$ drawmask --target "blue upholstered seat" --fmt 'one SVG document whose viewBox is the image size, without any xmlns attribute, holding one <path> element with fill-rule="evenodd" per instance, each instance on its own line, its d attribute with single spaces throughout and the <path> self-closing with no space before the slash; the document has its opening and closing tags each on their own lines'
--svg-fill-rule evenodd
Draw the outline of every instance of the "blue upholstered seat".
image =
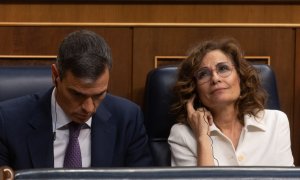
<svg viewBox="0 0 300 180">
<path fill-rule="evenodd" d="M 21 96 L 34 93 L 39 91 L 48 89 L 52 86 L 51 73 L 51 69 L 49 65 L 49 67 L 45 67 L 29 66 L 31 67 L 23 66 L 18 66 L 16 67 L 0 67 L 0 101 L 1 101 Z"/>
</svg>

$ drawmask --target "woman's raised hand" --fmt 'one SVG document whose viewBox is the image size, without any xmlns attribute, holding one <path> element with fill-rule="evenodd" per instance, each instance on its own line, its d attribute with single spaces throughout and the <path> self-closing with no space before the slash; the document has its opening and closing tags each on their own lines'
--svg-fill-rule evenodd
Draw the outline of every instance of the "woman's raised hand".
<svg viewBox="0 0 300 180">
<path fill-rule="evenodd" d="M 208 135 L 210 134 L 209 127 L 213 123 L 213 119 L 211 114 L 205 107 L 201 107 L 197 109 L 194 108 L 193 104 L 195 97 L 195 95 L 193 95 L 188 101 L 186 105 L 187 111 L 187 115 L 189 124 L 192 129 L 197 137 L 199 137 L 204 135 Z"/>
</svg>

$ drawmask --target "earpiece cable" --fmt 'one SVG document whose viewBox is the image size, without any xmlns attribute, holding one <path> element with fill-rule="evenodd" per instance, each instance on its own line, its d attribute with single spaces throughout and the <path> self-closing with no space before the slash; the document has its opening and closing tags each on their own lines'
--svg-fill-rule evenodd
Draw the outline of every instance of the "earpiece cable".
<svg viewBox="0 0 300 180">
<path fill-rule="evenodd" d="M 56 103 L 57 105 L 56 96 L 55 98 L 55 103 L 54 107 L 55 109 L 55 121 L 54 128 L 53 137 L 53 141 L 57 140 L 56 139 L 56 133 L 57 119 L 57 107 Z"/>
<path fill-rule="evenodd" d="M 206 120 L 205 122 L 207 123 L 208 127 L 207 136 L 210 138 L 211 142 L 212 153 L 213 159 L 217 162 L 217 166 L 219 166 L 219 161 L 218 160 L 214 155 L 213 140 L 209 134 L 209 124 Z M 206 112 L 204 108 L 204 113 L 203 118 L 205 119 Z"/>
</svg>

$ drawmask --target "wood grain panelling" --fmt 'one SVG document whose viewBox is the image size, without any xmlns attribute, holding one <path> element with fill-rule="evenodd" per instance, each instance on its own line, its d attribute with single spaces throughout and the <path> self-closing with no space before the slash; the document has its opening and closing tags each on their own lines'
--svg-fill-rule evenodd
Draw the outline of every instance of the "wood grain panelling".
<svg viewBox="0 0 300 180">
<path fill-rule="evenodd" d="M 58 48 L 60 43 L 67 34 L 75 30 L 82 29 L 89 29 L 98 33 L 104 37 L 110 46 L 113 54 L 113 65 L 110 83 L 109 87 L 109 91 L 113 93 L 131 99 L 131 88 L 132 84 L 131 80 L 132 74 L 132 32 L 131 28 L 116 28 L 94 27 L 16 27 L 6 27 L 2 26 L 0 29 L 0 37 L 1 41 L 0 46 L 0 55 L 57 55 Z M 43 61 L 31 60 L 13 59 L 15 60 L 4 59 L 0 59 L 0 65 L 28 65 L 33 64 L 44 65 L 42 64 L 48 65 L 54 61 L 47 60 Z"/>
<path fill-rule="evenodd" d="M 140 104 L 143 104 L 143 90 L 147 73 L 155 67 L 154 62 L 155 56 L 180 56 L 185 55 L 187 50 L 202 40 L 219 37 L 228 37 L 228 36 L 236 38 L 240 43 L 245 52 L 246 56 L 271 56 L 271 66 L 275 72 L 277 78 L 280 101 L 282 110 L 288 115 L 291 127 L 294 125 L 293 111 L 294 89 L 294 64 L 295 30 L 291 28 L 136 28 L 134 29 L 133 82 L 133 99 Z M 296 132 L 294 134 L 293 145 L 300 139 L 300 134 Z"/>
<path fill-rule="evenodd" d="M 300 130 L 299 132 L 300 126 L 300 29 L 297 29 L 296 32 L 296 46 L 295 69 L 295 81 L 294 83 L 295 87 L 294 110 L 294 123 L 292 127 L 293 129 L 293 137 L 294 157 L 297 161 L 297 164 L 299 167 L 300 163 Z"/>
<path fill-rule="evenodd" d="M 62 3 L 58 4 L 52 3 L 19 3 L 15 4 L 11 3 L 2 3 L 0 6 L 0 22 L 172 22 L 205 23 L 300 23 L 300 4 L 294 4 L 229 4 L 205 4 L 197 3 L 191 4 L 181 3 L 171 3 L 167 4 L 157 3 L 158 4 L 150 3 L 96 3 L 76 3 L 72 4 Z"/>
</svg>

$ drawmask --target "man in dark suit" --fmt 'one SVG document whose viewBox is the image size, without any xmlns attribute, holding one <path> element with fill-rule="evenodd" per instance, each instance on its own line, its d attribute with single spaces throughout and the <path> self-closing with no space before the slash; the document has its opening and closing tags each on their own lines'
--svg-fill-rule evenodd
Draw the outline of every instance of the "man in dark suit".
<svg viewBox="0 0 300 180">
<path fill-rule="evenodd" d="M 0 166 L 9 166 L 16 170 L 34 168 L 60 168 L 101 167 L 148 166 L 152 165 L 152 159 L 148 144 L 148 140 L 143 123 L 142 113 L 139 107 L 130 101 L 111 95 L 107 93 L 110 71 L 112 64 L 110 49 L 102 37 L 91 31 L 82 30 L 71 33 L 65 38 L 60 46 L 56 64 L 52 64 L 52 77 L 55 87 L 44 93 L 26 96 L 0 103 Z M 73 125 L 78 126 L 77 137 L 71 140 L 71 134 L 75 134 L 72 129 Z"/>
</svg>

